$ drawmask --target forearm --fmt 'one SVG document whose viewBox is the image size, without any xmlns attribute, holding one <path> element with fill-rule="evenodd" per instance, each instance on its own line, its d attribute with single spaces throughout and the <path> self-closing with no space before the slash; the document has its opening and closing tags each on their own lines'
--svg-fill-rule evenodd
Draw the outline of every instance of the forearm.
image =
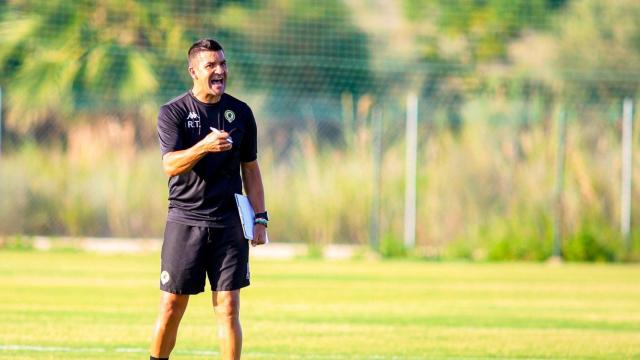
<svg viewBox="0 0 640 360">
<path fill-rule="evenodd" d="M 261 213 L 266 211 L 265 203 L 264 198 L 264 192 L 261 181 L 259 186 L 255 186 L 251 189 L 247 189 L 247 195 L 256 213 Z"/>
<path fill-rule="evenodd" d="M 253 166 L 247 167 L 243 167 L 243 177 L 244 189 L 255 212 L 260 213 L 266 211 L 264 194 L 264 190 L 260 170 L 256 162 Z"/>
<path fill-rule="evenodd" d="M 170 176 L 176 176 L 188 172 L 195 166 L 197 162 L 205 156 L 207 152 L 199 142 L 192 147 L 184 150 L 175 151 L 168 153 L 163 156 L 163 169 L 165 173 Z"/>
</svg>

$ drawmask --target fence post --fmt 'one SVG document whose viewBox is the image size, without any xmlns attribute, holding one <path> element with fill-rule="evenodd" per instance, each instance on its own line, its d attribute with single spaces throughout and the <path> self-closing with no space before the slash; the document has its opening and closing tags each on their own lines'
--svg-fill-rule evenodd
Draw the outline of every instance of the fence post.
<svg viewBox="0 0 640 360">
<path fill-rule="evenodd" d="M 554 222 L 553 243 L 552 258 L 558 260 L 562 258 L 561 244 L 563 235 L 564 210 L 563 201 L 564 165 L 565 167 L 566 147 L 566 118 L 567 116 L 565 107 L 561 105 L 558 117 L 557 134 L 558 134 L 556 160 L 556 179 L 554 195 Z"/>
<path fill-rule="evenodd" d="M 622 163 L 621 186 L 621 231 L 626 251 L 631 251 L 630 231 L 631 229 L 631 201 L 632 179 L 632 138 L 633 100 L 629 98 L 625 98 L 623 102 L 622 137 Z"/>
<path fill-rule="evenodd" d="M 3 119 L 2 117 L 3 113 L 2 88 L 0 85 L 0 158 L 2 155 L 2 142 L 3 134 L 2 121 Z"/>
<path fill-rule="evenodd" d="M 415 247 L 416 229 L 416 187 L 417 165 L 417 130 L 418 108 L 418 99 L 416 93 L 410 93 L 407 98 L 406 138 L 406 174 L 405 197 L 404 228 L 404 246 L 409 249 Z"/>
<path fill-rule="evenodd" d="M 373 112 L 372 116 L 373 126 L 373 168 L 373 178 L 372 201 L 371 213 L 370 244 L 371 248 L 375 251 L 379 251 L 380 221 L 380 207 L 381 187 L 383 143 L 382 144 L 383 120 L 381 108 L 376 107 Z"/>
</svg>

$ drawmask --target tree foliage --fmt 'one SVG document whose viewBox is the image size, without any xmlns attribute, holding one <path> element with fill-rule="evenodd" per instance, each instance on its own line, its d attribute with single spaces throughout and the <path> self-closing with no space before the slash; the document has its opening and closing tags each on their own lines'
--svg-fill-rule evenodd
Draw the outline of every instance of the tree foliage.
<svg viewBox="0 0 640 360">
<path fill-rule="evenodd" d="M 0 36 L 4 40 L 0 46 L 0 66 L 4 75 L 1 80 L 7 83 L 9 108 L 8 125 L 16 131 L 24 133 L 44 123 L 66 119 L 72 122 L 79 111 L 90 108 L 92 113 L 99 113 L 100 109 L 117 107 L 122 111 L 138 111 L 141 105 L 151 100 L 159 85 L 154 59 L 160 53 L 169 49 L 168 45 L 184 42 L 184 35 L 175 31 L 174 23 L 167 18 L 159 15 L 169 10 L 166 6 L 147 7 L 141 1 L 129 0 L 112 0 L 99 2 L 54 0 L 50 1 L 16 1 L 2 15 L 0 25 Z"/>
<path fill-rule="evenodd" d="M 480 1 L 468 0 L 405 0 L 404 4 L 408 19 L 418 24 L 418 28 L 425 28 L 433 30 L 422 30 L 423 35 L 418 39 L 422 44 L 423 58 L 427 60 L 440 60 L 457 63 L 479 63 L 506 59 L 508 43 L 518 37 L 523 29 L 531 28 L 538 29 L 546 27 L 557 9 L 563 5 L 564 0 L 484 0 Z"/>
<path fill-rule="evenodd" d="M 64 126 L 96 114 L 127 113 L 136 118 L 149 118 L 158 105 L 183 91 L 190 85 L 186 69 L 186 49 L 196 38 L 211 37 L 219 39 L 227 51 L 231 84 L 237 89 L 263 93 L 266 102 L 281 109 L 305 106 L 305 101 L 316 98 L 318 94 L 339 104 L 341 93 L 384 95 L 385 91 L 415 86 L 425 93 L 441 93 L 453 110 L 464 98 L 465 87 L 471 84 L 481 87 L 487 76 L 487 65 L 501 64 L 503 74 L 527 77 L 544 83 L 560 82 L 568 89 L 579 90 L 591 97 L 613 97 L 637 92 L 640 36 L 640 6 L 635 0 L 622 0 L 606 3 L 599 0 L 406 0 L 398 3 L 404 10 L 402 21 L 414 54 L 396 59 L 391 46 L 381 47 L 362 25 L 367 19 L 343 1 L 280 0 L 265 2 L 251 0 L 159 2 L 144 0 L 67 1 L 13 0 L 0 4 L 0 84 L 7 95 L 7 128 L 24 135 L 46 123 Z M 515 43 L 525 48 L 520 59 L 511 55 Z M 526 62 L 542 54 L 549 54 L 540 63 L 529 66 Z M 534 43 L 540 47 L 532 50 L 527 41 L 542 37 L 547 40 Z M 290 103 L 284 103 L 285 94 L 292 94 Z"/>
<path fill-rule="evenodd" d="M 566 91 L 575 96 L 585 97 L 591 100 L 616 98 L 636 95 L 640 87 L 640 7 L 640 2 L 633 0 L 619 0 L 608 2 L 593 0 L 580 0 L 572 3 L 554 35 L 558 50 L 556 65 L 560 71 L 561 78 L 566 85 Z"/>
<path fill-rule="evenodd" d="M 311 94 L 324 93 L 358 92 L 365 86 L 368 78 L 366 39 L 351 23 L 340 2 L 330 1 L 322 4 L 323 11 L 318 11 L 317 3 L 310 1 L 277 1 L 269 4 L 251 1 L 167 2 L 151 2 L 143 0 L 69 1 L 64 0 L 42 1 L 12 1 L 0 14 L 0 67 L 2 74 L 0 81 L 8 87 L 8 127 L 23 134 L 43 124 L 73 122 L 81 113 L 138 112 L 144 109 L 155 109 L 158 101 L 164 101 L 189 87 L 189 78 L 186 71 L 186 49 L 196 38 L 211 37 L 219 39 L 229 54 L 232 71 L 231 80 L 249 89 L 268 89 L 273 95 L 285 90 Z M 349 77 L 339 75 L 339 71 L 349 72 Z"/>
</svg>

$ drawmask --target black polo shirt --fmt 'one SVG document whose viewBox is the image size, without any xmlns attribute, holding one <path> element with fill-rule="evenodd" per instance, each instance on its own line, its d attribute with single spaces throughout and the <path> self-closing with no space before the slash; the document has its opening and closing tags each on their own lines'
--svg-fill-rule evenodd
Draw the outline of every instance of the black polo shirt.
<svg viewBox="0 0 640 360">
<path fill-rule="evenodd" d="M 251 110 L 247 104 L 228 94 L 223 94 L 220 101 L 214 104 L 201 103 L 190 91 L 177 97 L 161 107 L 157 127 L 162 155 L 171 152 L 190 148 L 211 132 L 210 127 L 229 132 L 233 142 L 231 151 L 206 154 L 189 172 L 169 178 L 169 205 L 168 220 L 188 225 L 197 226 L 224 227 L 236 225 L 240 222 L 234 197 L 234 193 L 242 193 L 242 183 L 239 163 L 255 161 L 257 157 L 257 136 L 255 119 Z"/>
</svg>

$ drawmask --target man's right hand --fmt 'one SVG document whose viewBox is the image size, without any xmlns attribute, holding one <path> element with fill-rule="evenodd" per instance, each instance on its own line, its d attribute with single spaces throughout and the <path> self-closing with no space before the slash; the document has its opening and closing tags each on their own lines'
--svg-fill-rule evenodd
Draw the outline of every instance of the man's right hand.
<svg viewBox="0 0 640 360">
<path fill-rule="evenodd" d="M 229 133 L 215 130 L 210 133 L 204 138 L 191 148 L 167 153 L 163 157 L 163 171 L 169 176 L 174 176 L 179 175 L 191 170 L 195 164 L 209 152 L 222 152 L 231 150 L 233 145 Z"/>
<path fill-rule="evenodd" d="M 233 145 L 230 141 L 230 136 L 228 132 L 222 131 L 217 131 L 217 130 L 210 133 L 203 139 L 200 142 L 204 150 L 208 152 L 222 152 L 231 150 Z"/>
</svg>

